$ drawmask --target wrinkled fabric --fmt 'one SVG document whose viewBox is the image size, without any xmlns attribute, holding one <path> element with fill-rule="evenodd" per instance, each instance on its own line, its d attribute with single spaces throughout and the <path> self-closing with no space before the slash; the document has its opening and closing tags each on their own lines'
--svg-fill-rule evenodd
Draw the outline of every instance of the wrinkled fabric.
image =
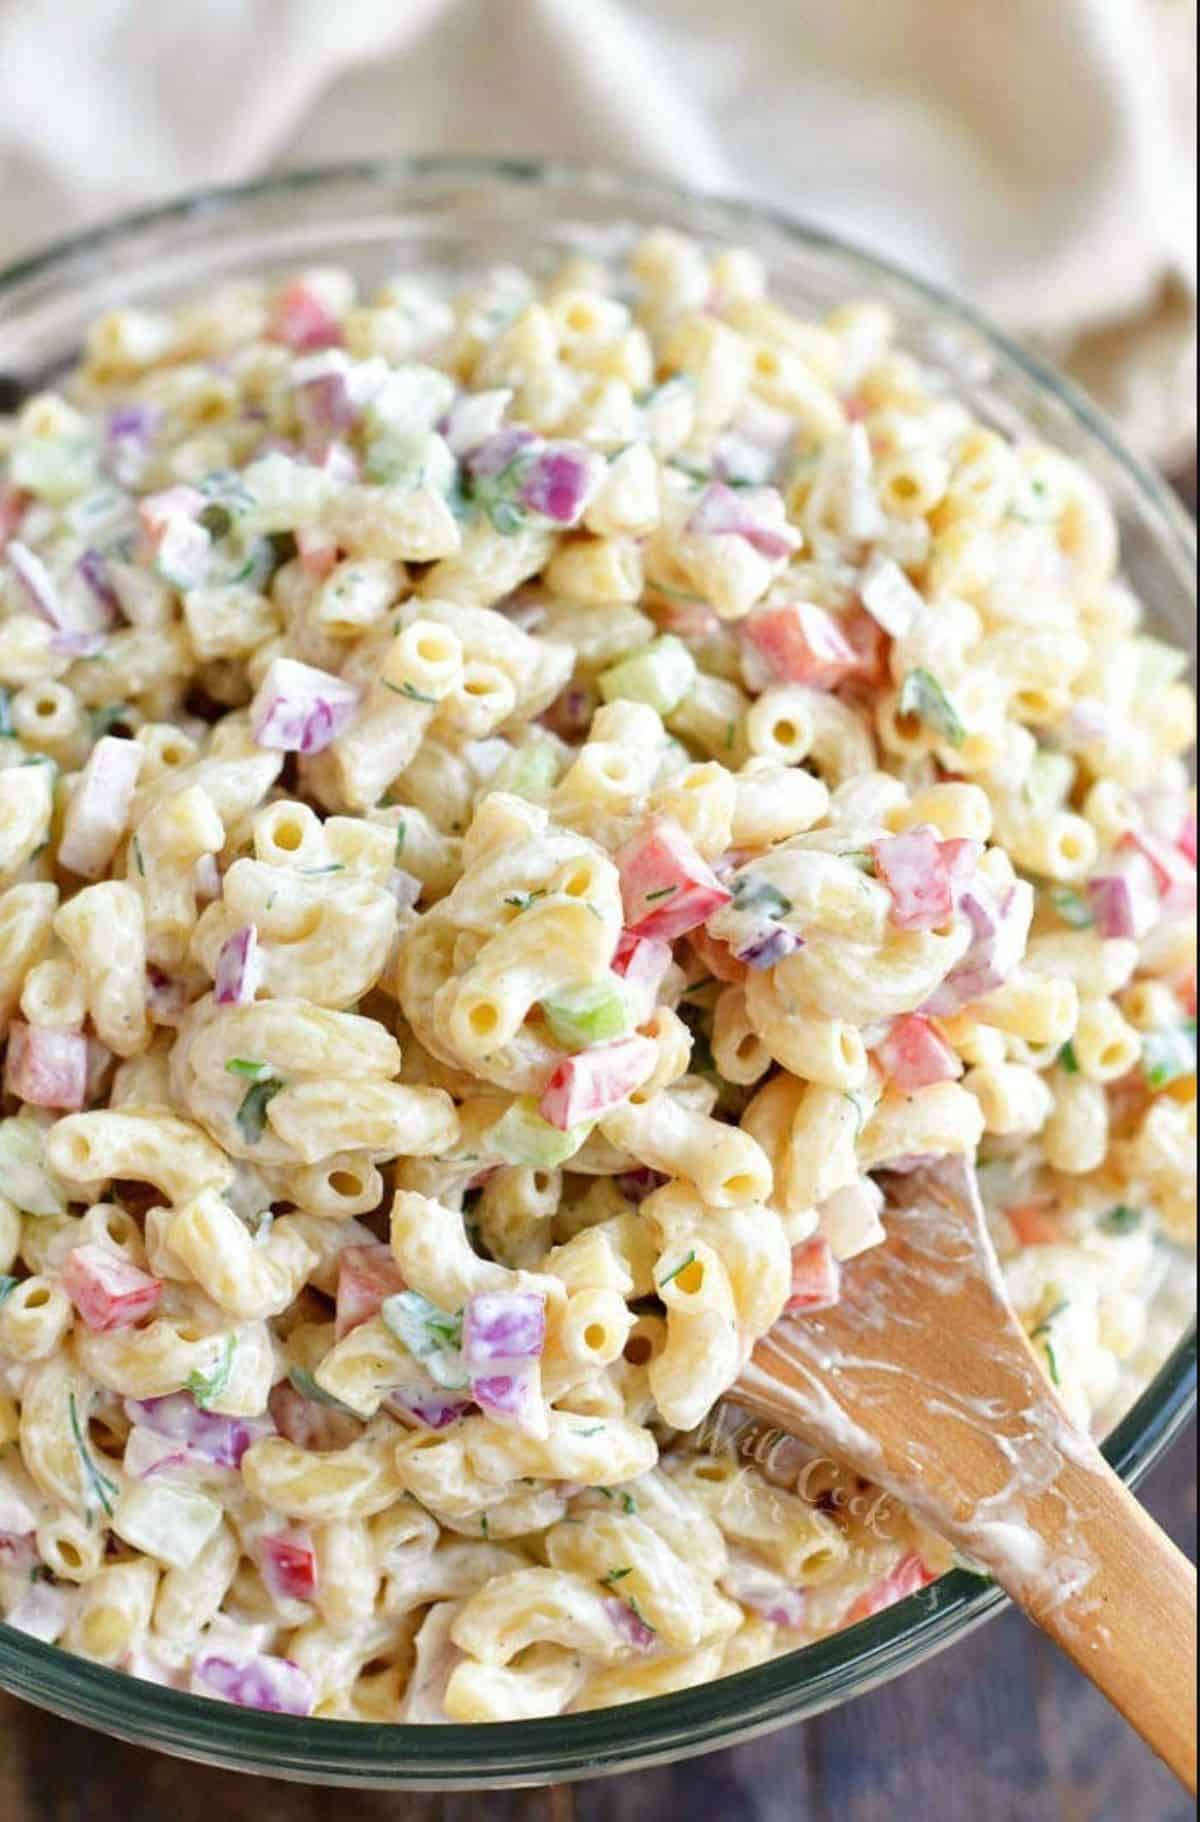
<svg viewBox="0 0 1200 1822">
<path fill-rule="evenodd" d="M 408 152 L 467 151 L 544 154 L 654 172 L 700 187 L 760 197 L 871 247 L 968 295 L 1006 327 L 1074 367 L 1142 449 L 1169 461 L 1194 435 L 1194 0 L 776 0 L 177 0 L 158 6 L 128 0 L 0 0 L 0 257 L 185 188 L 242 178 L 266 167 Z"/>
</svg>

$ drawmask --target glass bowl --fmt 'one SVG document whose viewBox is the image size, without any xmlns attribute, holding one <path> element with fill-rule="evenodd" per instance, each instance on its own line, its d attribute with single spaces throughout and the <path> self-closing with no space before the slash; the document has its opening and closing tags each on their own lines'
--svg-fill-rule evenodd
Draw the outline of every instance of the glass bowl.
<svg viewBox="0 0 1200 1822">
<path fill-rule="evenodd" d="M 881 295 L 898 314 L 902 344 L 936 370 L 984 422 L 1043 435 L 1086 465 L 1117 503 L 1126 569 L 1160 631 L 1187 642 L 1194 626 L 1194 540 L 1191 522 L 1167 488 L 1125 451 L 1111 427 L 1081 395 L 954 300 L 883 262 L 775 212 L 702 196 L 657 181 L 524 161 L 439 158 L 356 164 L 293 173 L 189 197 L 67 240 L 0 272 L 0 409 L 56 377 L 76 356 L 88 321 L 117 302 L 147 305 L 199 291 L 232 274 L 281 272 L 309 262 L 344 264 L 369 283 L 406 268 L 462 277 L 501 261 L 545 269 L 567 251 L 617 254 L 650 225 L 664 223 L 709 243 L 748 245 L 765 257 L 775 291 L 790 305 L 821 313 L 851 295 Z M 0 1685 L 28 1701 L 123 1739 L 195 1760 L 309 1782 L 399 1788 L 458 1788 L 545 1783 L 635 1768 L 722 1747 L 815 1713 L 869 1690 L 956 1641 L 1003 1606 L 1004 1593 L 980 1576 L 957 1570 L 922 1592 L 851 1629 L 767 1664 L 688 1691 L 591 1714 L 475 1727 L 382 1725 L 282 1717 L 197 1698 L 108 1670 L 0 1626 Z M 1194 1327 L 1107 1440 L 1104 1452 L 1121 1477 L 1135 1485 L 1180 1431 L 1196 1402 Z"/>
</svg>

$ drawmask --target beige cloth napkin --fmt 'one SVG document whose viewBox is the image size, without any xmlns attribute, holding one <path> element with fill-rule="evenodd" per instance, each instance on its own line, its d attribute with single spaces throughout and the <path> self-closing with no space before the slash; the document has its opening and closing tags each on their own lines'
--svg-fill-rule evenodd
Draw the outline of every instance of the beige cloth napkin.
<svg viewBox="0 0 1200 1822">
<path fill-rule="evenodd" d="M 1115 413 L 1139 448 L 1170 462 L 1194 439 L 1195 0 L 573 0 L 0 0 L 0 256 L 185 187 L 240 178 L 265 166 L 422 150 L 531 152 L 646 169 L 701 186 L 763 197 L 882 251 L 972 297 L 1004 325 L 1069 364 Z"/>
</svg>

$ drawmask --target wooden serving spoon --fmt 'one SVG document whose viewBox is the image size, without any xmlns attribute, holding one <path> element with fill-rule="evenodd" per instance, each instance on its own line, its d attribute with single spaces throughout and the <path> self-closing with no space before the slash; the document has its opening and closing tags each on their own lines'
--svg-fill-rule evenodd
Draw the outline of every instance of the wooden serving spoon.
<svg viewBox="0 0 1200 1822">
<path fill-rule="evenodd" d="M 730 1394 L 739 1405 L 830 1454 L 892 1495 L 937 1533 L 990 1572 L 1018 1605 L 1066 1651 L 1191 1791 L 1196 1789 L 1196 1572 L 1114 1474 L 1091 1439 L 1072 1423 L 1049 1386 L 1008 1300 L 970 1165 L 947 1162 L 892 1180 L 885 1243 L 858 1257 L 845 1271 L 841 1302 L 828 1310 L 780 1321 L 760 1343 Z"/>
</svg>

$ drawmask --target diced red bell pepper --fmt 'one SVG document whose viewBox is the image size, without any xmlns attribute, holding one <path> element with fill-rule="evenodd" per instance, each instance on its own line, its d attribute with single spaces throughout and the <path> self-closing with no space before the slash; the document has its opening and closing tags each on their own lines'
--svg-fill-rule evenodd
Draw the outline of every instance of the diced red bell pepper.
<svg viewBox="0 0 1200 1822">
<path fill-rule="evenodd" d="M 83 1034 L 14 1022 L 9 1031 L 4 1079 L 5 1090 L 27 1104 L 49 1109 L 77 1111 L 84 1106 L 87 1092 L 87 1041 Z"/>
<path fill-rule="evenodd" d="M 1182 848 L 1147 833 L 1130 831 L 1123 837 L 1118 847 L 1140 853 L 1148 861 L 1154 876 L 1154 880 L 1165 913 L 1182 915 L 1194 907 L 1196 896 L 1196 870 L 1194 858 L 1190 860 Z"/>
<path fill-rule="evenodd" d="M 712 637 L 719 631 L 720 621 L 712 608 L 699 599 L 661 596 L 656 596 L 654 606 L 655 619 L 662 631 L 674 634 L 686 640 L 701 641 Z M 650 591 L 655 592 L 651 583 Z"/>
<path fill-rule="evenodd" d="M 713 938 L 702 926 L 690 932 L 688 939 L 702 967 L 716 979 L 727 984 L 742 984 L 749 971 L 746 963 L 737 959 L 732 953 L 728 943 Z"/>
<path fill-rule="evenodd" d="M 326 579 L 336 566 L 339 558 L 339 547 L 332 535 L 318 527 L 299 527 L 294 534 L 300 563 L 307 574 L 319 580 Z"/>
<path fill-rule="evenodd" d="M 134 1326 L 159 1304 L 163 1289 L 161 1281 L 135 1266 L 122 1256 L 98 1244 L 88 1243 L 70 1250 L 62 1270 L 63 1287 L 88 1328 L 100 1332 Z"/>
<path fill-rule="evenodd" d="M 381 1242 L 347 1247 L 338 1254 L 339 1271 L 336 1298 L 336 1335 L 339 1340 L 358 1326 L 376 1316 L 385 1299 L 406 1289 L 406 1284 L 390 1248 Z"/>
<path fill-rule="evenodd" d="M 10 485 L 4 484 L 0 486 L 0 553 L 4 550 L 7 544 L 18 532 L 31 497 Z"/>
<path fill-rule="evenodd" d="M 257 1557 L 263 1581 L 271 1595 L 277 1599 L 313 1600 L 317 1590 L 317 1566 L 312 1542 L 304 1533 L 291 1532 L 264 1536 L 258 1540 Z"/>
<path fill-rule="evenodd" d="M 1189 1018 L 1195 1018 L 1197 1014 L 1197 974 L 1194 968 L 1190 973 L 1185 976 L 1177 987 L 1177 994 Z"/>
<path fill-rule="evenodd" d="M 785 1307 L 785 1313 L 809 1313 L 833 1306 L 840 1299 L 841 1265 L 834 1255 L 829 1241 L 819 1233 L 793 1249 L 791 1293 Z"/>
<path fill-rule="evenodd" d="M 1177 839 L 1177 845 L 1194 869 L 1197 864 L 1197 814 L 1195 808 L 1189 808 L 1185 815 Z"/>
<path fill-rule="evenodd" d="M 319 296 L 303 278 L 298 278 L 283 288 L 276 296 L 271 306 L 269 332 L 271 339 L 281 342 L 296 352 L 309 351 L 340 345 L 344 339 L 341 325 Z"/>
<path fill-rule="evenodd" d="M 910 1553 L 890 1572 L 858 1598 L 849 1609 L 843 1623 L 849 1625 L 873 1616 L 932 1583 L 937 1577 L 915 1553 Z"/>
<path fill-rule="evenodd" d="M 717 910 L 729 902 L 732 897 L 681 830 L 673 823 L 660 819 L 630 839 L 614 856 L 620 875 L 627 927 L 633 935 L 669 941 L 702 925 Z"/>
<path fill-rule="evenodd" d="M 776 682 L 798 684 L 825 690 L 833 689 L 861 667 L 860 656 L 831 615 L 824 609 L 812 603 L 798 602 L 756 610 L 741 625 L 741 636 L 756 655 L 763 660 Z"/>
<path fill-rule="evenodd" d="M 662 983 L 672 963 L 672 952 L 669 944 L 660 940 L 638 936 L 626 930 L 620 935 L 611 965 L 612 972 L 622 979 L 634 1000 L 638 1024 L 643 1023 L 654 1010 Z"/>
<path fill-rule="evenodd" d="M 932 826 L 922 825 L 897 835 L 883 838 L 870 845 L 878 872 L 893 896 L 892 921 L 901 929 L 912 931 L 931 931 L 947 923 L 954 910 L 954 875 L 943 845 Z"/>
<path fill-rule="evenodd" d="M 884 629 L 861 605 L 856 603 L 841 617 L 840 632 L 854 653 L 856 661 L 853 677 L 855 682 L 880 686 L 887 682 L 889 654 L 891 641 Z"/>
<path fill-rule="evenodd" d="M 539 1101 L 540 1116 L 559 1131 L 567 1131 L 582 1123 L 599 1119 L 614 1109 L 653 1072 L 658 1050 L 653 1040 L 640 1036 L 631 1036 L 564 1058 L 554 1069 Z"/>
<path fill-rule="evenodd" d="M 911 1092 L 940 1082 L 954 1080 L 963 1075 L 963 1064 L 957 1054 L 926 1019 L 914 1013 L 894 1020 L 885 1038 L 876 1046 L 874 1054 L 892 1081 L 905 1092 Z"/>
<path fill-rule="evenodd" d="M 269 1411 L 279 1433 L 298 1447 L 313 1453 L 322 1453 L 344 1449 L 362 1434 L 362 1424 L 350 1414 L 336 1407 L 308 1398 L 287 1380 L 273 1386 L 269 1401 Z"/>
<path fill-rule="evenodd" d="M 1057 1222 L 1044 1206 L 1032 1204 L 1009 1207 L 1004 1212 L 1018 1239 L 1022 1245 L 1046 1245 L 1059 1243 L 1064 1238 Z"/>
</svg>

